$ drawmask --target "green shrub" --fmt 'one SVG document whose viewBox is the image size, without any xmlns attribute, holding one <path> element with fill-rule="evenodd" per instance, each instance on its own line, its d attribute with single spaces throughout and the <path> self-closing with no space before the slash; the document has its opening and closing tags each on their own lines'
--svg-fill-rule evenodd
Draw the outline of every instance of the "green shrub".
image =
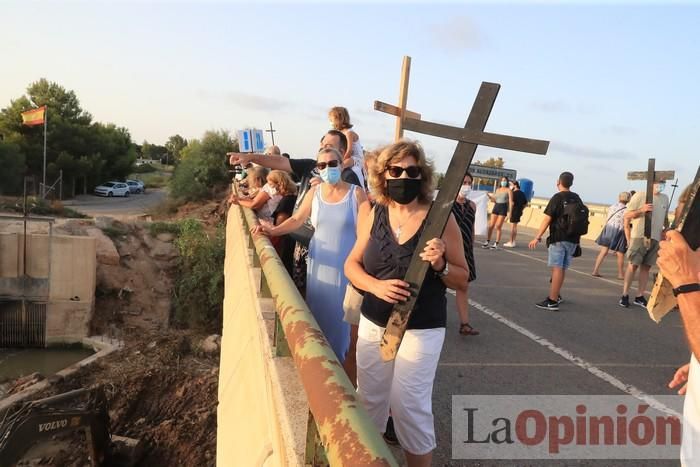
<svg viewBox="0 0 700 467">
<path fill-rule="evenodd" d="M 226 131 L 210 131 L 205 133 L 201 141 L 196 139 L 189 142 L 187 146 L 182 150 L 181 160 L 175 168 L 170 184 L 170 194 L 175 198 L 185 201 L 196 201 L 210 198 L 218 188 L 230 182 L 226 153 L 237 150 L 238 145 Z"/>
<path fill-rule="evenodd" d="M 224 229 L 221 225 L 213 235 L 206 233 L 201 223 L 193 219 L 185 219 L 179 223 L 180 234 L 175 242 L 180 254 L 179 273 L 175 286 L 175 319 L 183 324 L 213 332 L 220 332 L 222 324 L 222 318 L 224 287 L 223 269 L 225 253 L 225 244 Z"/>
<path fill-rule="evenodd" d="M 133 169 L 133 173 L 137 173 L 139 174 L 156 172 L 157 170 L 158 169 L 151 164 L 143 164 L 141 165 L 135 166 Z"/>
<path fill-rule="evenodd" d="M 102 228 L 103 233 L 112 239 L 116 239 L 122 237 L 128 233 L 128 229 L 115 225 L 110 226 Z"/>
<path fill-rule="evenodd" d="M 179 223 L 163 222 L 152 222 L 147 227 L 151 236 L 155 238 L 158 234 L 165 233 L 170 233 L 176 235 L 180 235 L 181 227 Z"/>
<path fill-rule="evenodd" d="M 28 200 L 27 207 L 29 214 L 44 216 L 48 216 L 68 218 L 87 218 L 88 216 L 80 212 L 70 208 L 65 207 L 59 202 L 50 203 L 40 198 L 30 197 Z M 14 201 L 6 201 L 0 200 L 0 211 L 11 212 L 23 214 L 23 202 L 21 198 Z"/>
</svg>

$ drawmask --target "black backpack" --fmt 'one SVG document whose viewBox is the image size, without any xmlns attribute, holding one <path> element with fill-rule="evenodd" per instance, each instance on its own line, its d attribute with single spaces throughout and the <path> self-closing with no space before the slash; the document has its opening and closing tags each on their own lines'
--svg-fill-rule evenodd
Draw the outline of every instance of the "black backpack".
<svg viewBox="0 0 700 467">
<path fill-rule="evenodd" d="M 564 201 L 562 214 L 558 222 L 561 232 L 568 237 L 582 236 L 588 233 L 589 219 L 589 209 L 582 201 L 578 195 L 576 195 Z"/>
</svg>

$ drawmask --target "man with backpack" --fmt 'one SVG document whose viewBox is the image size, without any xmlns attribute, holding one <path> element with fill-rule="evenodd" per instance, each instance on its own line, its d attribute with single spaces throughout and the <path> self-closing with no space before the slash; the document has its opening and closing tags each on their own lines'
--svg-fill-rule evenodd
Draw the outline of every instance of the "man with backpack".
<svg viewBox="0 0 700 467">
<path fill-rule="evenodd" d="M 558 311 L 562 299 L 560 293 L 565 277 L 565 271 L 570 266 L 572 258 L 580 255 L 580 237 L 588 232 L 589 210 L 578 195 L 570 190 L 574 177 L 571 172 L 562 172 L 557 181 L 558 193 L 551 198 L 544 212 L 544 218 L 536 236 L 529 244 L 529 249 L 535 249 L 548 227 L 550 235 L 547 239 L 548 253 L 548 265 L 552 268 L 551 283 L 548 297 L 541 302 L 536 303 L 536 307 L 551 311 Z"/>
</svg>

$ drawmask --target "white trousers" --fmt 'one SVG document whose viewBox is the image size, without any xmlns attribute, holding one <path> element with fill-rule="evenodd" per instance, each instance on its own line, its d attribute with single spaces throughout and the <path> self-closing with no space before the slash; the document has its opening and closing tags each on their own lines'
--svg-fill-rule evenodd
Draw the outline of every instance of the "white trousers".
<svg viewBox="0 0 700 467">
<path fill-rule="evenodd" d="M 383 362 L 380 353 L 380 343 L 384 330 L 362 315 L 359 325 L 357 348 L 357 394 L 381 434 L 385 431 L 390 411 L 392 416 L 397 437 L 402 447 L 411 454 L 422 455 L 431 452 L 436 446 L 432 408 L 432 391 L 436 370 L 445 336 L 445 328 L 411 330 L 406 331 L 395 361 Z"/>
</svg>

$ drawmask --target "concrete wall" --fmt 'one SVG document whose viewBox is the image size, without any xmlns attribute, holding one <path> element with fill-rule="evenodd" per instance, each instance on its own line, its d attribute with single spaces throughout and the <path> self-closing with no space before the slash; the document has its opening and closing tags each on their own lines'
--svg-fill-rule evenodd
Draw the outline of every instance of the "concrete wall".
<svg viewBox="0 0 700 467">
<path fill-rule="evenodd" d="M 536 229 L 539 228 L 544 217 L 544 211 L 549 199 L 533 198 L 529 206 L 525 208 L 519 225 Z M 602 230 L 607 220 L 607 210 L 609 206 L 591 204 L 587 204 L 590 212 L 588 233 L 583 238 L 595 240 Z M 490 202 L 488 210 L 490 214 L 493 205 Z"/>
<path fill-rule="evenodd" d="M 94 309 L 94 295 L 96 283 L 96 264 L 95 239 L 88 237 L 32 234 L 27 236 L 27 274 L 30 278 L 27 290 L 30 300 L 47 303 L 46 343 L 79 342 L 88 335 L 88 325 Z M 24 259 L 24 235 L 15 233 L 0 233 L 0 294 L 6 299 L 21 298 L 23 292 L 22 285 L 22 275 Z"/>
<path fill-rule="evenodd" d="M 270 305 L 266 312 L 265 300 L 259 296 L 260 282 L 260 268 L 254 268 L 244 221 L 238 208 L 233 206 L 228 215 L 226 240 L 224 316 L 218 390 L 217 466 L 227 467 L 235 465 L 266 466 L 284 466 L 303 465 L 303 449 L 308 411 L 303 390 L 290 358 L 274 358 L 271 342 L 274 311 Z M 287 399 L 291 394 L 302 398 L 301 404 L 295 404 Z"/>
</svg>

